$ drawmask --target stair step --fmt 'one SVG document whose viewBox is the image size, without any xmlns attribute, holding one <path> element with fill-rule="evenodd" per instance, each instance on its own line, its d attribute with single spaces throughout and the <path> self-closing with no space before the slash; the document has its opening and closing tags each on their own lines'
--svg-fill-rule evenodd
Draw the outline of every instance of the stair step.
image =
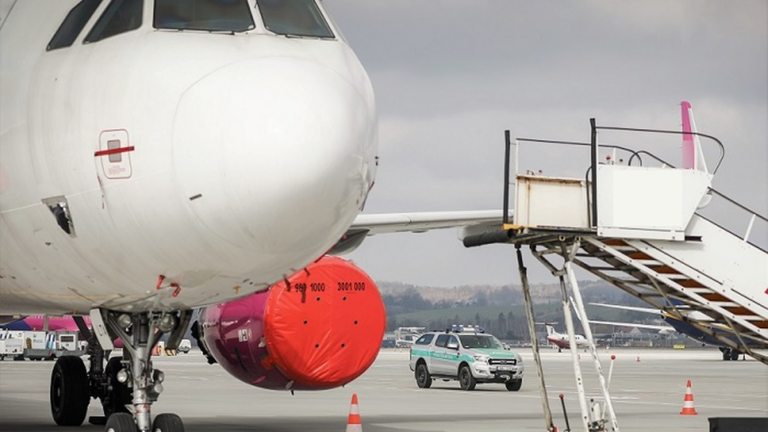
<svg viewBox="0 0 768 432">
<path fill-rule="evenodd" d="M 675 269 L 674 268 L 667 265 L 663 265 L 658 267 L 654 267 L 651 269 L 655 271 L 658 273 L 668 275 L 674 274 L 676 275 L 680 275 L 680 273 Z"/>
<path fill-rule="evenodd" d="M 656 262 L 658 262 L 651 257 L 645 253 L 641 251 L 637 251 L 626 254 L 629 258 L 631 258 L 635 260 L 650 260 Z"/>
<path fill-rule="evenodd" d="M 692 279 L 682 281 L 678 282 L 681 286 L 688 288 L 691 288 L 706 287 L 697 281 Z"/>
</svg>

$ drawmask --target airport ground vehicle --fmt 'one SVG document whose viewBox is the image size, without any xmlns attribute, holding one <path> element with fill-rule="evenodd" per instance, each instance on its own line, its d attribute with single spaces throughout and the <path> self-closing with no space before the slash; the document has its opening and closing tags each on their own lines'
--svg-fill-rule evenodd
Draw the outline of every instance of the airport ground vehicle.
<svg viewBox="0 0 768 432">
<path fill-rule="evenodd" d="M 13 338 L 11 339 L 0 339 L 0 360 L 4 360 L 6 357 L 10 357 L 14 358 L 23 354 L 24 349 L 22 340 L 17 338 Z"/>
<path fill-rule="evenodd" d="M 458 380 L 462 389 L 469 391 L 474 389 L 476 384 L 489 383 L 504 383 L 508 391 L 518 391 L 522 386 L 524 368 L 521 356 L 504 348 L 503 344 L 495 337 L 476 327 L 462 326 L 456 326 L 443 332 L 428 332 L 421 336 L 411 347 L 409 368 L 414 371 L 417 384 L 420 388 L 430 388 L 433 379 Z"/>
<path fill-rule="evenodd" d="M 191 341 L 188 339 L 182 339 L 182 340 L 179 345 L 178 350 L 178 351 L 183 353 L 186 354 L 191 350 Z"/>
</svg>

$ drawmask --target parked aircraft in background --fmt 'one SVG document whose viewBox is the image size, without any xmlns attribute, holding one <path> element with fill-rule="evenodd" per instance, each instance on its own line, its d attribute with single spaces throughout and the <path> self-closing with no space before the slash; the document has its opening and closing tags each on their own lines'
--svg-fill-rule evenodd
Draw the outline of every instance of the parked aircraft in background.
<svg viewBox="0 0 768 432">
<path fill-rule="evenodd" d="M 562 334 L 557 332 L 554 327 L 554 323 L 544 323 L 547 331 L 547 340 L 558 348 L 558 353 L 564 348 L 570 349 L 571 343 L 567 334 Z M 588 340 L 582 335 L 576 333 L 575 338 L 577 348 L 588 346 Z"/>
<path fill-rule="evenodd" d="M 379 347 L 385 324 L 382 301 L 374 284 L 363 271 L 341 259 L 324 255 L 355 249 L 367 235 L 444 228 L 501 224 L 501 212 L 446 212 L 423 214 L 359 215 L 373 186 L 377 167 L 377 117 L 372 87 L 366 71 L 319 1 L 112 0 L 24 0 L 0 8 L 0 300 L 0 316 L 51 315 L 90 315 L 93 331 L 84 335 L 89 341 L 89 371 L 79 357 L 60 357 L 53 369 L 50 389 L 52 417 L 58 425 L 79 426 L 84 420 L 92 397 L 101 400 L 108 430 L 183 432 L 183 420 L 171 413 L 151 418 L 151 404 L 159 398 L 164 375 L 152 367 L 151 351 L 163 335 L 168 335 L 167 349 L 177 348 L 196 308 L 205 307 L 195 328 L 208 357 L 248 384 L 280 390 L 321 389 L 343 385 L 365 371 Z M 125 357 L 104 358 L 118 337 L 123 341 Z"/>
<path fill-rule="evenodd" d="M 670 334 L 678 332 L 705 344 L 719 347 L 724 361 L 733 360 L 738 360 L 739 355 L 742 353 L 727 346 L 717 339 L 703 332 L 682 320 L 676 318 L 662 310 L 650 308 L 618 305 L 595 303 L 589 303 L 594 306 L 627 310 L 658 315 L 663 320 L 670 326 L 657 326 L 641 324 L 598 321 L 588 321 L 593 324 L 598 324 L 619 325 L 645 328 L 658 329 L 660 334 Z M 692 317 L 701 322 L 709 322 L 708 329 L 716 333 L 725 333 L 723 324 L 716 323 L 708 316 L 698 311 L 687 311 L 686 316 Z"/>
<path fill-rule="evenodd" d="M 20 331 L 42 331 L 46 330 L 51 331 L 78 331 L 77 325 L 72 316 L 46 317 L 42 315 L 32 315 L 0 326 L 3 330 Z M 91 323 L 89 317 L 84 317 L 86 325 L 90 327 Z"/>
<path fill-rule="evenodd" d="M 678 332 L 675 328 L 669 325 L 660 325 L 644 324 L 621 322 L 603 321 L 593 320 L 589 319 L 589 324 L 597 324 L 610 325 L 624 327 L 632 327 L 656 330 L 659 334 L 664 335 L 674 334 Z M 661 314 L 660 318 L 663 319 L 664 315 L 660 310 L 649 308 L 618 305 L 595 303 L 589 303 L 592 305 L 609 308 L 621 309 L 626 310 L 647 313 Z"/>
<path fill-rule="evenodd" d="M 413 344 L 421 335 L 425 329 L 424 327 L 400 327 L 395 331 L 396 343 L 396 347 L 410 348 Z"/>
</svg>

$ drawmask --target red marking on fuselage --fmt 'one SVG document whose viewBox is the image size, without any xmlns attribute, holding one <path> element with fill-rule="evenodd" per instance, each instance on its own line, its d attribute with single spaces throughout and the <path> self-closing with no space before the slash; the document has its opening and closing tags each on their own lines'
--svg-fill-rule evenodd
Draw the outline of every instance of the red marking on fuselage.
<svg viewBox="0 0 768 432">
<path fill-rule="evenodd" d="M 119 147 L 111 149 L 101 150 L 95 152 L 94 155 L 95 157 L 106 156 L 116 154 L 133 151 L 135 150 L 135 146 L 130 146 L 126 147 Z"/>
</svg>

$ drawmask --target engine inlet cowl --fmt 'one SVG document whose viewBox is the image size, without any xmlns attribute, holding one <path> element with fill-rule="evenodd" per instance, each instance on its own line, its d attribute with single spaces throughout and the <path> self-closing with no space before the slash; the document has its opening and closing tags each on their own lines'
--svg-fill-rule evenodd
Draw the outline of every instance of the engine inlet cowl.
<svg viewBox="0 0 768 432">
<path fill-rule="evenodd" d="M 378 289 L 368 275 L 352 264 L 340 258 L 326 256 L 282 282 L 274 285 L 268 291 L 204 309 L 200 315 L 206 344 L 217 361 L 229 372 L 240 380 L 259 387 L 271 389 L 320 390 L 337 387 L 352 381 L 368 369 L 378 354 L 386 323 L 385 309 Z"/>
</svg>

